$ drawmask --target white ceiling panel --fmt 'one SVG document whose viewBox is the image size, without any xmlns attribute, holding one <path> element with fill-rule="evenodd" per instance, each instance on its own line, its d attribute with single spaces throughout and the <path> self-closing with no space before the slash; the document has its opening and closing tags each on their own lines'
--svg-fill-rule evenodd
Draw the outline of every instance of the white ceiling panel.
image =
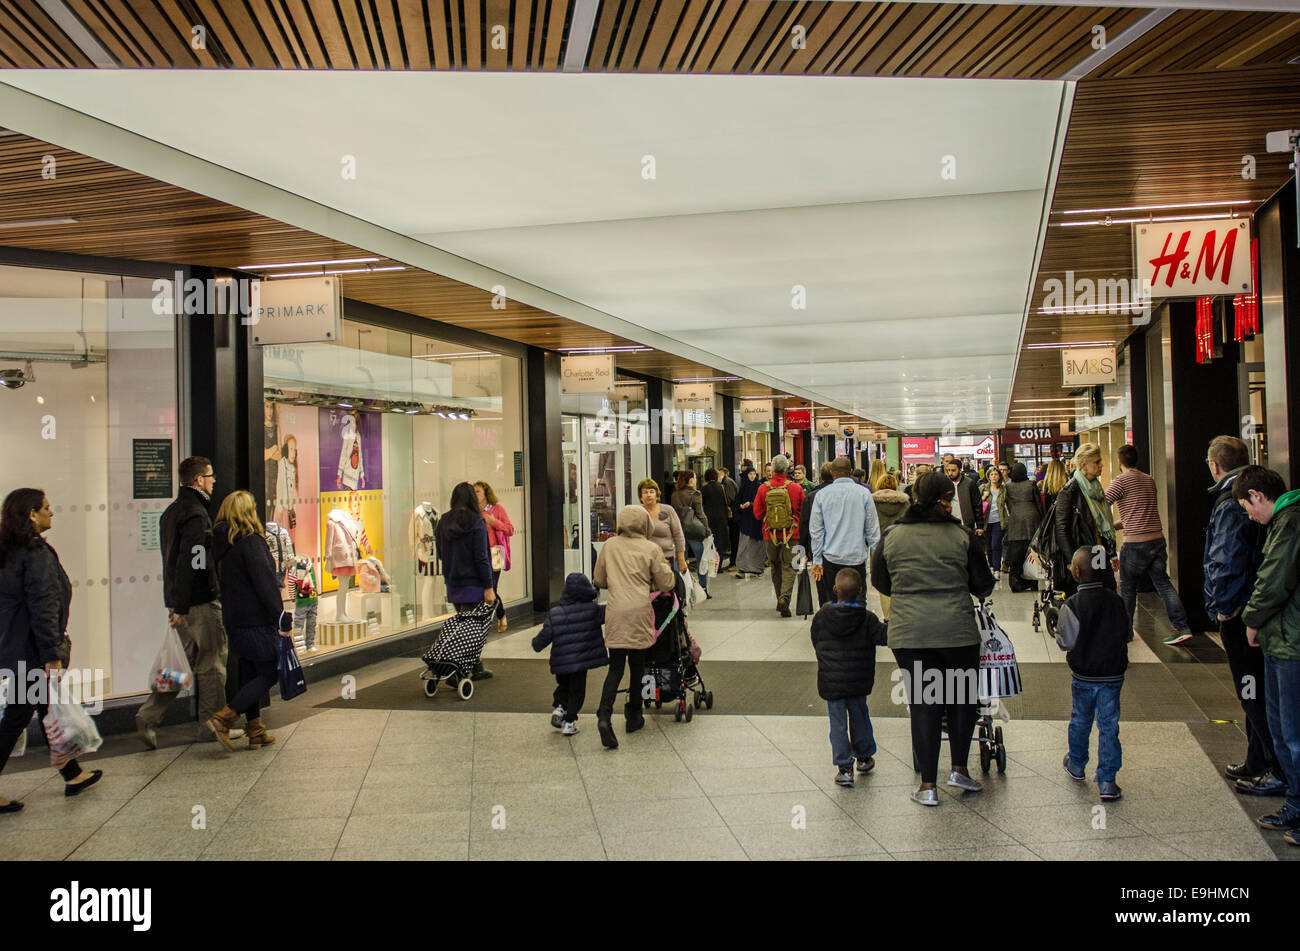
<svg viewBox="0 0 1300 951">
<path fill-rule="evenodd" d="M 492 268 L 601 312 L 804 388 L 826 402 L 899 427 L 939 428 L 944 402 L 901 388 L 908 365 L 931 367 L 932 388 L 971 415 L 972 428 L 1005 413 L 1061 101 L 1062 83 L 858 78 L 340 72 L 4 71 L 1 80 L 250 177 Z M 875 368 L 876 377 L 844 381 L 843 367 L 861 361 Z M 807 309 L 791 308 L 793 285 L 806 288 Z M 355 159 L 355 179 L 342 174 Z"/>
</svg>

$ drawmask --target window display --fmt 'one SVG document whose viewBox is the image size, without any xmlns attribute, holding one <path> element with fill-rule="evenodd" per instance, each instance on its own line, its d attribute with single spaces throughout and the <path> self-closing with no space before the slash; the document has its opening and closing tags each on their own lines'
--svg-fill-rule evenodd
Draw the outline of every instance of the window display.
<svg viewBox="0 0 1300 951">
<path fill-rule="evenodd" d="M 522 409 L 522 362 L 513 357 L 346 320 L 338 342 L 266 347 L 263 351 L 268 512 L 289 537 L 296 567 L 287 574 L 284 596 L 295 612 L 295 639 L 304 651 L 318 653 L 443 619 L 451 613 L 433 542 L 439 516 L 457 482 L 484 482 L 493 487 L 498 506 L 517 526 L 498 584 L 498 595 L 506 606 L 528 596 Z"/>
</svg>

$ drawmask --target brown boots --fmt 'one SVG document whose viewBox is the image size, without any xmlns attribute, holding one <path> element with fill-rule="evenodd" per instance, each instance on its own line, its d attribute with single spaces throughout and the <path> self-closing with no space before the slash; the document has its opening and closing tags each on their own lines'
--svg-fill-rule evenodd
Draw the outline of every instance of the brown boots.
<svg viewBox="0 0 1300 951">
<path fill-rule="evenodd" d="M 229 751 L 234 752 L 235 748 L 231 741 L 230 730 L 239 715 L 228 706 L 225 706 L 207 721 L 207 725 L 217 738 Z M 268 734 L 262 720 L 258 718 L 248 718 L 246 734 L 249 750 L 268 746 L 275 742 L 275 737 Z"/>
<path fill-rule="evenodd" d="M 247 734 L 250 750 L 270 745 L 275 742 L 275 737 L 268 734 L 262 721 L 260 718 L 252 718 L 247 721 Z"/>
<path fill-rule="evenodd" d="M 230 730 L 239 715 L 227 705 L 220 710 L 209 719 L 206 724 L 216 737 L 229 751 L 234 752 L 235 748 L 230 740 Z"/>
</svg>

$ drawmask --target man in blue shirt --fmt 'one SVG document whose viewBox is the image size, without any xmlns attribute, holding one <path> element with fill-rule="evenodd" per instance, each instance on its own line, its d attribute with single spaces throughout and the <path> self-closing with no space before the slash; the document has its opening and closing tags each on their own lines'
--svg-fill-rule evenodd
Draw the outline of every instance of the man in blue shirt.
<svg viewBox="0 0 1300 951">
<path fill-rule="evenodd" d="M 813 500 L 810 522 L 812 565 L 812 577 L 817 583 L 822 603 L 832 603 L 834 580 L 842 568 L 854 568 L 866 579 L 866 563 L 871 550 L 880 540 L 879 520 L 870 490 L 852 479 L 853 464 L 847 457 L 839 456 L 830 463 L 833 482 L 817 491 Z"/>
</svg>

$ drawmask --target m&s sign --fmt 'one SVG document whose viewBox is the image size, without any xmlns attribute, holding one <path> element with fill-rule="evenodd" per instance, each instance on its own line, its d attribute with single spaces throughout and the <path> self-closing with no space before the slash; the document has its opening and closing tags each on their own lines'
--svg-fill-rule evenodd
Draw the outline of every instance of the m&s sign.
<svg viewBox="0 0 1300 951">
<path fill-rule="evenodd" d="M 1069 387 L 1112 383 L 1116 382 L 1116 371 L 1117 365 L 1116 350 L 1114 346 L 1062 349 L 1062 386 Z"/>
</svg>

